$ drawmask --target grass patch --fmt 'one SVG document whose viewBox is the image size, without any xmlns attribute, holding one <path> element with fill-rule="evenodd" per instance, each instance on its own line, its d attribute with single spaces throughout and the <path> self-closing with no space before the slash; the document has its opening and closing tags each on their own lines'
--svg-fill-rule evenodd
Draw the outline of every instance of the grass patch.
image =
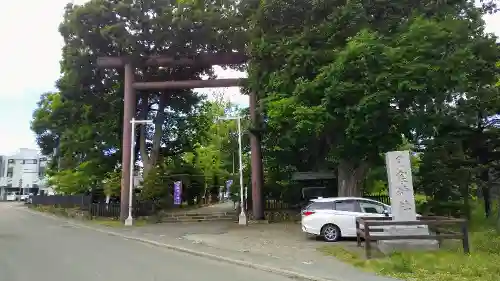
<svg viewBox="0 0 500 281">
<path fill-rule="evenodd" d="M 325 254 L 334 256 L 341 260 L 352 264 L 358 267 L 381 275 L 388 276 L 410 281 L 497 281 L 500 275 L 500 267 L 498 263 L 500 255 L 476 251 L 469 256 L 463 254 L 456 251 L 448 250 L 442 250 L 434 252 L 414 252 L 396 253 L 388 257 L 379 259 L 365 260 L 362 255 L 339 246 L 326 246 L 319 249 Z"/>
<path fill-rule="evenodd" d="M 34 206 L 30 205 L 29 208 L 37 211 L 49 213 L 53 214 L 57 216 L 75 219 L 82 220 L 86 222 L 103 226 L 110 227 L 125 227 L 123 223 L 120 220 L 111 218 L 101 218 L 95 217 L 91 218 L 87 212 L 83 212 L 78 208 L 61 208 L 53 206 L 44 206 L 40 205 L 38 206 Z M 134 219 L 133 226 L 143 226 L 149 223 L 146 219 L 139 218 L 141 219 Z"/>
<path fill-rule="evenodd" d="M 51 205 L 45 206 L 41 205 L 37 206 L 29 205 L 29 208 L 41 212 L 50 213 L 59 216 L 73 218 L 84 218 L 88 216 L 85 212 L 82 211 L 78 208 L 65 208 L 54 206 L 49 206 Z"/>
<path fill-rule="evenodd" d="M 124 225 L 120 220 L 107 219 L 103 218 L 95 218 L 95 219 L 88 221 L 92 223 L 103 226 L 116 228 L 123 227 L 129 227 Z M 133 223 L 133 226 L 137 227 L 146 225 L 149 223 L 145 220 L 141 219 L 135 219 Z"/>
<path fill-rule="evenodd" d="M 470 233 L 471 255 L 464 255 L 461 246 L 461 241 L 448 240 L 440 251 L 424 252 L 407 252 L 395 253 L 389 256 L 377 259 L 364 260 L 364 248 L 351 247 L 340 244 L 325 246 L 317 249 L 326 255 L 334 256 L 339 259 L 362 269 L 382 275 L 410 281 L 500 281 L 500 234 L 493 227 L 494 221 L 487 221 L 479 216 L 474 215 L 473 224 Z"/>
</svg>

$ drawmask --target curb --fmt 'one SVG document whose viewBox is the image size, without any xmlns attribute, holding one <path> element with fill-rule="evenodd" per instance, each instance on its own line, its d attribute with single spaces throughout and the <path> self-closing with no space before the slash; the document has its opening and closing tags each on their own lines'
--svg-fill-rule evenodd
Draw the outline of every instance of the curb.
<svg viewBox="0 0 500 281">
<path fill-rule="evenodd" d="M 344 281 L 346 280 L 334 279 L 328 279 L 312 276 L 311 276 L 296 272 L 287 270 L 249 262 L 237 259 L 233 259 L 204 252 L 189 249 L 182 247 L 176 246 L 138 237 L 130 236 L 115 232 L 97 228 L 86 225 L 50 214 L 35 211 L 25 208 L 22 209 L 35 215 L 39 215 L 56 220 L 61 220 L 71 225 L 79 228 L 83 228 L 106 234 L 126 239 L 140 242 L 160 247 L 175 251 L 219 261 L 244 267 L 258 270 L 275 274 L 294 279 L 309 281 Z"/>
</svg>

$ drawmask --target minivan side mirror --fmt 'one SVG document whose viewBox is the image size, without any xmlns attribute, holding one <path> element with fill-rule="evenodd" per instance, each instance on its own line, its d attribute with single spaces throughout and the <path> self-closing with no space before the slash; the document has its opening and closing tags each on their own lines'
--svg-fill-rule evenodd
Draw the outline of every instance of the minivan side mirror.
<svg viewBox="0 0 500 281">
<path fill-rule="evenodd" d="M 383 213 L 386 217 L 389 217 L 390 214 L 388 210 L 384 210 Z"/>
</svg>

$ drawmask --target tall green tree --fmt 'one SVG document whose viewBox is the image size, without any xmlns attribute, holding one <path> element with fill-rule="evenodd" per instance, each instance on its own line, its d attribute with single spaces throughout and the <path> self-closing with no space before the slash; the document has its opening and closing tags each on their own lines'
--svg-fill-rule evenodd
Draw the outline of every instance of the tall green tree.
<svg viewBox="0 0 500 281">
<path fill-rule="evenodd" d="M 218 101 L 215 102 L 208 102 L 204 104 L 202 114 L 198 115 L 198 121 L 200 125 L 204 123 L 204 131 L 200 129 L 200 135 L 205 131 L 205 136 L 196 144 L 191 152 L 184 153 L 183 158 L 186 162 L 190 163 L 204 174 L 205 178 L 213 178 L 216 176 L 220 178 L 228 178 L 233 172 L 237 173 L 238 169 L 238 134 L 236 120 L 225 120 L 219 119 L 226 115 L 232 107 L 230 103 Z M 242 154 L 245 155 L 248 150 L 248 139 L 246 134 L 248 126 L 248 119 L 237 110 L 233 110 L 234 115 L 241 115 L 242 147 Z"/>
<path fill-rule="evenodd" d="M 484 33 L 484 23 L 481 18 L 486 9 L 475 7 L 472 1 L 437 2 L 433 1 L 402 3 L 391 1 L 296 1 L 271 0 L 261 1 L 252 20 L 249 73 L 250 86 L 258 92 L 265 107 L 267 131 L 268 135 L 265 146 L 276 159 L 288 159 L 286 155 L 296 155 L 290 164 L 298 170 L 311 169 L 317 170 L 336 169 L 338 175 L 339 195 L 360 195 L 362 182 L 367 172 L 380 158 L 380 154 L 397 148 L 403 140 L 402 134 L 413 142 L 430 135 L 450 104 L 462 95 L 476 95 L 477 90 L 491 85 L 496 73 L 493 67 L 498 54 L 494 38 Z"/>
<path fill-rule="evenodd" d="M 236 16 L 240 13 L 234 8 L 235 2 L 230 0 L 218 2 L 154 0 L 132 1 L 93 0 L 81 5 L 68 4 L 59 30 L 65 42 L 61 64 L 62 77 L 57 81 L 58 94 L 43 95 L 33 118 L 33 129 L 37 135 L 38 144 L 46 152 L 52 152 L 57 146 L 61 161 L 68 160 L 59 168 L 72 170 L 82 163 L 95 164 L 97 168 L 106 164 L 98 176 L 101 180 L 118 165 L 121 158 L 122 121 L 123 111 L 123 69 L 98 69 L 96 61 L 99 56 L 130 56 L 132 60 L 151 55 L 192 56 L 205 52 L 223 52 L 241 50 L 245 42 L 241 27 L 247 24 Z M 142 160 L 146 174 L 162 157 L 175 155 L 189 149 L 197 140 L 197 135 L 192 133 L 189 115 L 195 114 L 201 97 L 190 90 L 159 91 L 139 92 L 137 96 L 137 117 L 143 119 L 154 119 L 154 126 L 143 127 L 136 132 L 138 143 L 136 159 Z M 201 79 L 203 73 L 213 77 L 211 68 L 204 66 L 181 68 L 145 68 L 136 70 L 136 79 L 149 81 Z"/>
<path fill-rule="evenodd" d="M 234 146 L 236 126 L 235 122 L 217 119 L 223 116 L 232 108 L 231 104 L 220 100 L 216 101 L 205 100 L 197 109 L 196 113 L 189 116 L 191 133 L 197 136 L 196 141 L 189 151 L 162 158 L 162 162 L 153 167 L 153 172 L 146 175 L 143 185 L 143 198 L 157 200 L 171 203 L 173 181 L 182 180 L 184 199 L 193 204 L 195 197 L 200 204 L 202 195 L 218 194 L 219 188 L 226 179 L 233 178 L 231 172 L 233 161 L 237 163 L 238 159 L 231 159 L 234 151 Z M 246 129 L 246 122 L 243 122 L 243 129 Z"/>
</svg>

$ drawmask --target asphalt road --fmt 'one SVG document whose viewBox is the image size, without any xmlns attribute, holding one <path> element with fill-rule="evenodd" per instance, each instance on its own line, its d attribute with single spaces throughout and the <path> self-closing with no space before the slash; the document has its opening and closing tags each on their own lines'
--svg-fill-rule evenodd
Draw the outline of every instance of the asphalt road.
<svg viewBox="0 0 500 281">
<path fill-rule="evenodd" d="M 116 237 L 86 229 L 77 228 L 60 221 L 27 212 L 22 207 L 12 203 L 0 202 L 0 281 L 146 281 L 191 281 L 195 280 L 210 281 L 290 281 L 291 279 L 269 273 L 219 262 Z"/>
</svg>

